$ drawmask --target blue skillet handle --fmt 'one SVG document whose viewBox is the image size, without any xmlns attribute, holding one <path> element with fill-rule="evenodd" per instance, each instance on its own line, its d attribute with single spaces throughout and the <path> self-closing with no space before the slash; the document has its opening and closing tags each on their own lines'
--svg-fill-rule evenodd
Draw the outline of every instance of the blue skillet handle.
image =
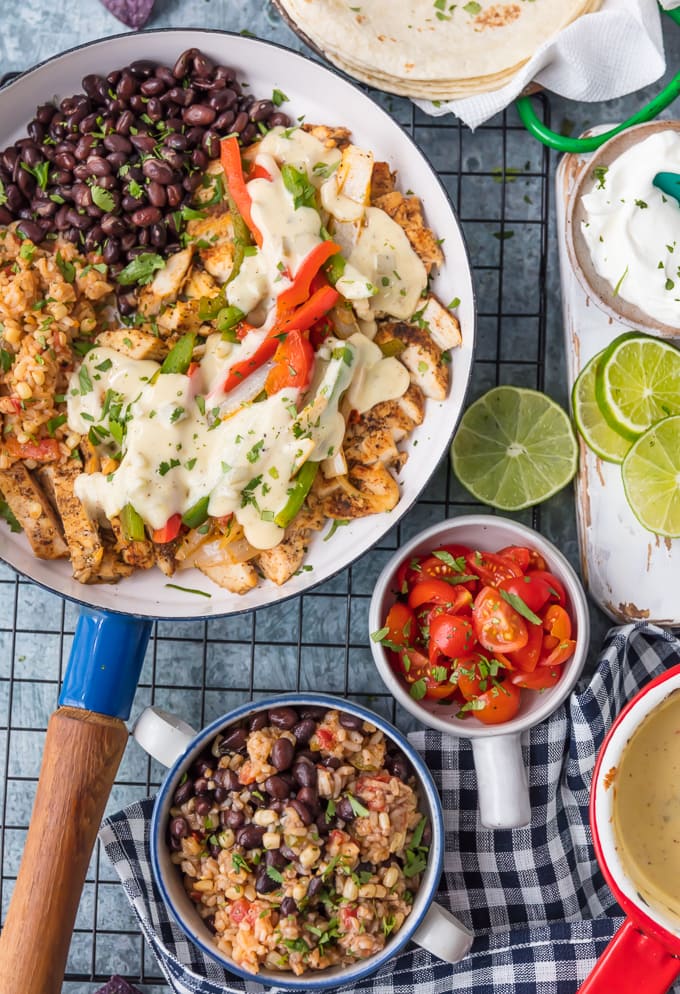
<svg viewBox="0 0 680 994">
<path fill-rule="evenodd" d="M 126 720 L 129 716 L 151 631 L 151 622 L 143 619 L 82 608 L 59 699 L 59 705 L 79 708 Z"/>
</svg>

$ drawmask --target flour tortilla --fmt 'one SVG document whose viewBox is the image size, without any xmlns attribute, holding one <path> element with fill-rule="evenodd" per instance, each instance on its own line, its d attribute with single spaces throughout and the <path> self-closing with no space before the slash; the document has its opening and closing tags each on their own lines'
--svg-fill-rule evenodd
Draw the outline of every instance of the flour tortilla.
<svg viewBox="0 0 680 994">
<path fill-rule="evenodd" d="M 355 75 L 358 70 L 365 81 L 404 87 L 426 97 L 430 85 L 442 96 L 465 81 L 473 92 L 480 92 L 494 82 L 496 89 L 530 58 L 539 46 L 582 14 L 597 8 L 602 0 L 484 0 L 472 3 L 450 3 L 446 0 L 358 0 L 355 6 L 351 0 L 278 0 L 279 5 L 301 31 L 334 62 L 345 66 Z"/>
</svg>

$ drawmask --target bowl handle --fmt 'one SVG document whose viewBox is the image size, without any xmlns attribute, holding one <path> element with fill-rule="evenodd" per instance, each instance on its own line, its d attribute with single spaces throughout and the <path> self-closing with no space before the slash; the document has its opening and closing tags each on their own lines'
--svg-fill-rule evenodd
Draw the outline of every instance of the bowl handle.
<svg viewBox="0 0 680 994">
<path fill-rule="evenodd" d="M 433 955 L 451 964 L 457 963 L 466 956 L 472 944 L 474 936 L 454 915 L 437 903 L 432 903 L 423 920 L 411 938 L 415 943 L 428 951 Z"/>
<path fill-rule="evenodd" d="M 478 785 L 480 819 L 484 826 L 490 829 L 523 827 L 531 822 L 531 813 L 527 777 L 522 755 L 520 733 L 493 735 L 473 739 L 471 743 Z"/>
<path fill-rule="evenodd" d="M 628 917 L 603 952 L 577 994 L 609 994 L 614 991 L 618 994 L 665 994 L 680 971 L 680 958 L 673 955 L 658 941 L 640 930 Z"/>
<path fill-rule="evenodd" d="M 164 766 L 170 768 L 187 749 L 197 734 L 195 730 L 181 719 L 157 707 L 147 707 L 138 718 L 131 734 L 142 749 Z"/>
</svg>

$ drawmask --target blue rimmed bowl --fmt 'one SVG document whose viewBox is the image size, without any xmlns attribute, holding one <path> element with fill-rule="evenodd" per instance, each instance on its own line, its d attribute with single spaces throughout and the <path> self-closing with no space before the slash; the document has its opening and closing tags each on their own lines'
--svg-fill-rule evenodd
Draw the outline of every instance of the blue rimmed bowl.
<svg viewBox="0 0 680 994">
<path fill-rule="evenodd" d="M 217 719 L 197 734 L 181 720 L 151 707 L 140 716 L 133 734 L 138 743 L 155 758 L 170 768 L 160 788 L 153 810 L 150 834 L 151 861 L 156 885 L 165 904 L 190 941 L 232 974 L 253 981 L 255 975 L 236 964 L 219 949 L 211 932 L 200 916 L 184 888 L 181 874 L 171 860 L 166 833 L 175 791 L 192 764 L 216 736 L 243 720 L 270 708 L 310 705 L 336 709 L 370 722 L 404 753 L 411 765 L 416 779 L 421 811 L 427 816 L 432 832 L 428 862 L 408 918 L 380 952 L 369 958 L 347 966 L 338 966 L 297 977 L 282 971 L 262 970 L 256 976 L 257 981 L 282 990 L 334 990 L 341 985 L 356 983 L 376 971 L 396 955 L 412 940 L 448 962 L 457 962 L 467 954 L 473 936 L 449 911 L 434 902 L 443 864 L 444 830 L 441 802 L 433 779 L 423 760 L 400 732 L 377 714 L 357 704 L 321 694 L 296 693 L 245 704 Z"/>
</svg>

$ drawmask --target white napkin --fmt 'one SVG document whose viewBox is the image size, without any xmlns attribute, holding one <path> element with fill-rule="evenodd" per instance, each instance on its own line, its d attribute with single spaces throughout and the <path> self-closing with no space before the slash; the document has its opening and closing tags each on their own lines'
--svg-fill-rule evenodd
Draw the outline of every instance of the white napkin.
<svg viewBox="0 0 680 994">
<path fill-rule="evenodd" d="M 660 14 L 655 0 L 605 0 L 598 12 L 582 16 L 539 48 L 531 60 L 502 89 L 471 97 L 435 104 L 428 101 L 416 101 L 418 106 L 433 117 L 452 112 L 471 128 L 476 127 L 508 106 L 530 82 L 535 81 L 550 91 L 570 99 L 588 102 L 598 102 L 616 98 L 637 90 L 657 80 L 665 70 Z M 680 0 L 664 0 L 667 8 L 679 6 Z"/>
</svg>

